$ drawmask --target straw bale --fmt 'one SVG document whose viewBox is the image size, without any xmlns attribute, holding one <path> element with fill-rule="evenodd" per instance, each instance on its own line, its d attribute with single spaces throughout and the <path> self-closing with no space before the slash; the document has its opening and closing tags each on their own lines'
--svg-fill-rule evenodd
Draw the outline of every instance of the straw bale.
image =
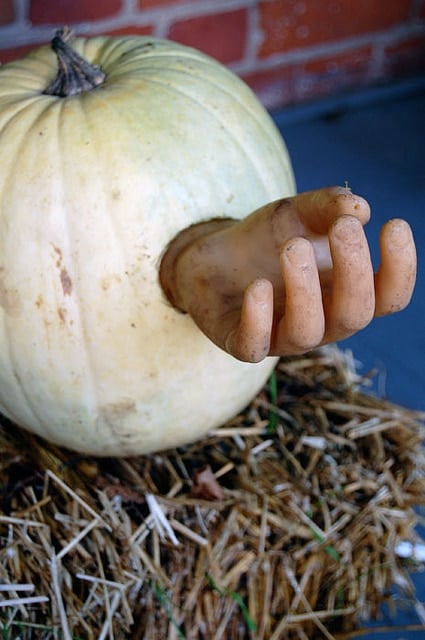
<svg viewBox="0 0 425 640">
<path fill-rule="evenodd" d="M 244 412 L 200 442 L 178 449 L 131 459 L 90 459 L 56 447 L 24 432 L 3 418 L 0 428 L 0 628 L 4 638 L 42 639 L 191 640 L 347 640 L 361 634 L 360 621 L 379 615 L 383 602 L 393 603 L 394 589 L 416 609 L 419 629 L 425 624 L 425 614 L 414 593 L 410 572 L 425 562 L 425 548 L 417 530 L 425 495 L 424 416 L 370 394 L 366 379 L 357 375 L 351 355 L 331 346 L 305 356 L 281 360 L 272 378 Z"/>
</svg>

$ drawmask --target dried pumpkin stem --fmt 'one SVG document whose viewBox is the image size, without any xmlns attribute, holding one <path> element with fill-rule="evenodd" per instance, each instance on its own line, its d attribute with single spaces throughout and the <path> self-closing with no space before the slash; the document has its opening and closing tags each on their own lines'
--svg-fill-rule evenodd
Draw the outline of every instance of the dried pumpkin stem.
<svg viewBox="0 0 425 640">
<path fill-rule="evenodd" d="M 51 42 L 51 47 L 57 56 L 58 66 L 58 71 L 56 76 L 43 93 L 49 95 L 61 97 L 67 97 L 90 91 L 104 83 L 105 77 L 105 73 L 96 65 L 91 64 L 74 50 L 69 43 L 72 33 L 70 29 L 66 27 L 56 31 L 55 35 Z"/>
</svg>

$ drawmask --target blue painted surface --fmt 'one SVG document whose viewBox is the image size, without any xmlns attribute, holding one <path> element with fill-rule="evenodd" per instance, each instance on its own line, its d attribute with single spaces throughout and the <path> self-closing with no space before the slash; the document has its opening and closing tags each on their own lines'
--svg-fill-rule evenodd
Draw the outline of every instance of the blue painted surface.
<svg viewBox="0 0 425 640">
<path fill-rule="evenodd" d="M 297 120 L 293 110 L 288 118 L 283 114 L 276 114 L 275 119 L 285 139 L 291 155 L 299 191 L 348 182 L 353 191 L 367 198 L 372 208 L 372 218 L 366 229 L 371 245 L 375 265 L 378 259 L 378 236 L 380 227 L 390 217 L 402 217 L 408 220 L 413 229 L 418 248 L 418 275 L 416 289 L 410 306 L 404 311 L 393 316 L 376 320 L 362 332 L 339 345 L 353 350 L 355 356 L 362 364 L 361 373 L 377 367 L 381 373 L 377 385 L 380 394 L 413 409 L 425 410 L 425 331 L 424 327 L 425 305 L 425 83 L 422 91 L 402 97 L 395 95 L 375 105 L 365 105 L 344 111 L 336 104 L 329 103 L 326 111 L 317 116 L 311 111 L 308 119 Z"/>
<path fill-rule="evenodd" d="M 378 242 L 379 229 L 389 217 L 402 217 L 407 219 L 413 228 L 418 250 L 418 279 L 412 302 L 406 310 L 393 316 L 376 320 L 362 332 L 340 344 L 341 348 L 349 348 L 360 363 L 359 372 L 364 373 L 376 368 L 379 372 L 374 383 L 376 393 L 394 402 L 413 409 L 425 410 L 425 191 L 425 83 L 423 77 L 416 82 L 341 99 L 332 100 L 312 107 L 297 108 L 273 115 L 290 150 L 299 191 L 348 182 L 353 191 L 367 198 L 372 208 L 372 218 L 366 229 L 371 245 L 374 264 L 379 263 Z M 362 636 L 363 640 L 425 640 L 425 631 L 396 631 L 396 625 L 418 624 L 419 620 L 412 608 L 407 608 L 393 620 L 385 612 L 378 625 L 391 625 L 395 630 L 384 634 L 377 632 Z M 419 601 L 425 602 L 425 573 L 412 576 Z"/>
</svg>

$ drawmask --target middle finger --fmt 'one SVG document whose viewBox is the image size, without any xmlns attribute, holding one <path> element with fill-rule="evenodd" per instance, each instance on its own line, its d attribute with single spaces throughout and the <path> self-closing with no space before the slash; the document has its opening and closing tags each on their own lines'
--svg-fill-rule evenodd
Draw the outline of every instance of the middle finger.
<svg viewBox="0 0 425 640">
<path fill-rule="evenodd" d="M 367 240 L 361 223 L 352 216 L 342 216 L 333 224 L 329 234 L 330 248 L 333 266 L 332 279 L 332 291 L 329 299 L 325 305 L 326 323 L 325 341 L 335 341 L 349 336 L 363 328 L 373 319 L 375 303 L 374 278 L 373 269 Z"/>
</svg>

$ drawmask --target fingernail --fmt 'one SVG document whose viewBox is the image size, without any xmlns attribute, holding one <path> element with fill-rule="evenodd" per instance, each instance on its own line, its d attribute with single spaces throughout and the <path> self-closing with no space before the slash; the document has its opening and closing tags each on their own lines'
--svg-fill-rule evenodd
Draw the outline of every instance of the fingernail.
<svg viewBox="0 0 425 640">
<path fill-rule="evenodd" d="M 390 235 L 390 238 L 392 246 L 398 249 L 403 249 L 411 242 L 412 238 L 412 232 L 408 224 L 404 220 L 400 219 L 392 219 L 387 224 L 387 231 Z"/>
<path fill-rule="evenodd" d="M 312 256 L 312 248 L 309 241 L 303 238 L 297 238 L 288 243 L 285 248 L 284 253 L 292 265 L 298 267 L 305 267 L 310 265 Z"/>
<path fill-rule="evenodd" d="M 361 222 L 354 217 L 349 215 L 345 215 L 338 218 L 335 222 L 332 229 L 334 237 L 342 241 L 346 244 L 357 244 L 359 240 L 359 232 L 362 228 Z"/>
</svg>

